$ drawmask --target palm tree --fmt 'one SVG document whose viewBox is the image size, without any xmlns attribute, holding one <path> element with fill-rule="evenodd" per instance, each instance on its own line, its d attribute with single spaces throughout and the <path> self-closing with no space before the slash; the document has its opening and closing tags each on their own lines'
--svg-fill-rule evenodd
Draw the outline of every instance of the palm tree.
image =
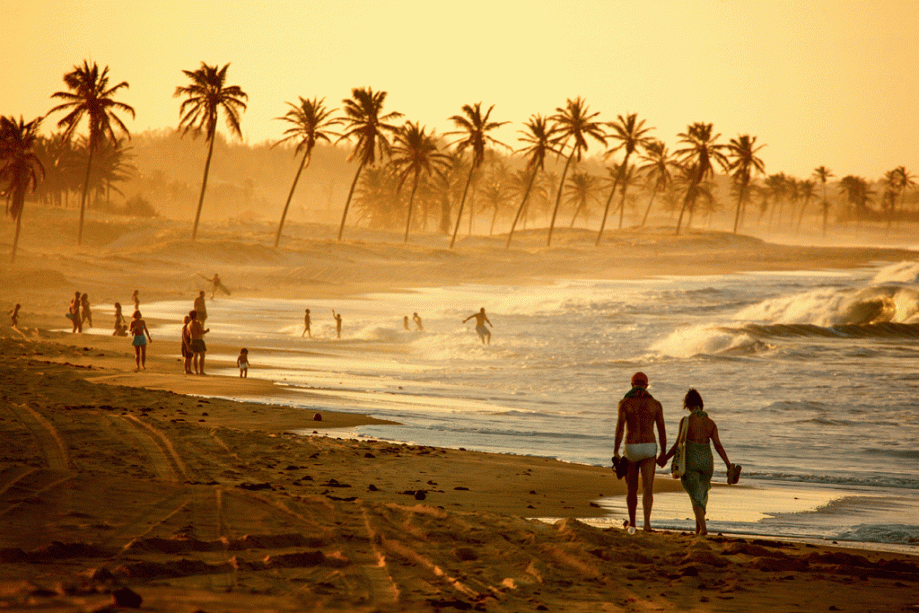
<svg viewBox="0 0 919 613">
<path fill-rule="evenodd" d="M 779 226 L 781 226 L 781 221 L 784 205 L 790 194 L 790 189 L 793 184 L 792 180 L 784 173 L 776 173 L 766 177 L 764 184 L 765 194 L 765 203 L 771 200 L 772 204 L 772 210 L 770 214 L 769 227 L 771 228 L 777 216 Z"/>
<path fill-rule="evenodd" d="M 573 100 L 567 98 L 565 108 L 557 107 L 556 112 L 550 119 L 555 123 L 554 127 L 559 135 L 558 139 L 561 144 L 559 155 L 563 152 L 566 145 L 571 141 L 571 151 L 567 158 L 559 184 L 547 239 L 547 246 L 551 246 L 551 240 L 567 172 L 572 160 L 580 161 L 588 146 L 587 137 L 592 138 L 605 146 L 606 142 L 606 134 L 603 130 L 601 122 L 594 121 L 600 112 L 590 114 L 584 99 L 577 97 Z"/>
<path fill-rule="evenodd" d="M 408 121 L 395 135 L 392 151 L 392 164 L 398 179 L 399 191 L 409 176 L 413 176 L 412 190 L 409 199 L 404 242 L 407 243 L 411 224 L 413 204 L 422 174 L 429 175 L 443 173 L 450 167 L 451 161 L 449 156 L 439 152 L 436 140 L 433 135 L 426 134 L 424 126 Z"/>
<path fill-rule="evenodd" d="M 132 161 L 135 156 L 132 152 L 132 148 L 126 144 L 126 140 L 122 138 L 112 142 L 105 142 L 96 155 L 90 180 L 91 191 L 96 193 L 96 205 L 104 194 L 107 206 L 111 204 L 110 197 L 112 190 L 123 196 L 121 190 L 114 183 L 122 183 L 131 180 L 139 171 Z"/>
<path fill-rule="evenodd" d="M 822 233 L 825 237 L 828 217 L 829 205 L 826 195 L 826 184 L 828 179 L 834 176 L 830 169 L 829 169 L 824 166 L 820 166 L 814 169 L 812 176 L 818 180 L 822 185 L 823 196 L 822 199 L 822 208 L 823 216 Z"/>
<path fill-rule="evenodd" d="M 734 223 L 733 233 L 737 234 L 740 222 L 742 210 L 745 208 L 749 193 L 749 185 L 754 173 L 764 174 L 764 162 L 755 154 L 766 145 L 756 146 L 756 136 L 740 135 L 736 138 L 731 139 L 727 147 L 729 162 L 727 169 L 732 175 L 734 183 L 738 187 L 737 206 Z"/>
<path fill-rule="evenodd" d="M 900 208 L 902 211 L 904 199 L 906 191 L 913 188 L 917 185 L 915 175 L 911 174 L 904 166 L 900 166 L 891 171 L 895 190 L 899 196 Z M 895 200 L 893 200 L 891 210 L 891 220 L 894 215 Z M 890 224 L 888 220 L 888 229 Z"/>
<path fill-rule="evenodd" d="M 342 120 L 333 116 L 335 111 L 324 107 L 324 99 L 313 98 L 309 100 L 299 97 L 299 105 L 287 102 L 291 108 L 285 115 L 276 119 L 287 121 L 290 125 L 284 133 L 285 137 L 275 143 L 272 148 L 282 143 L 293 141 L 297 143 L 294 155 L 303 152 L 303 158 L 295 176 L 283 210 L 275 240 L 274 247 L 278 246 L 286 215 L 301 174 L 310 161 L 312 152 L 317 142 L 322 141 L 332 143 L 330 137 L 339 135 L 327 129 L 331 126 L 340 124 Z"/>
<path fill-rule="evenodd" d="M 619 143 L 606 152 L 605 156 L 608 157 L 620 150 L 624 151 L 624 157 L 609 197 L 607 201 L 596 241 L 597 246 L 601 241 L 609 209 L 617 184 L 622 184 L 621 197 L 619 208 L 620 212 L 619 229 L 623 226 L 625 204 L 628 182 L 623 182 L 622 177 L 628 167 L 629 158 L 639 147 L 646 148 L 651 141 L 647 133 L 655 128 L 644 128 L 645 120 L 637 120 L 637 114 L 633 113 L 625 116 L 618 115 L 616 121 L 606 124 L 614 130 L 608 136 Z"/>
<path fill-rule="evenodd" d="M 811 180 L 797 181 L 797 196 L 803 200 L 799 213 L 799 217 L 795 232 L 799 232 L 802 223 L 804 212 L 809 202 L 815 195 L 816 182 Z"/>
<path fill-rule="evenodd" d="M 355 189 L 353 200 L 356 210 L 358 223 L 366 220 L 368 227 L 387 229 L 397 227 L 401 222 L 401 210 L 397 180 L 389 165 L 375 165 L 366 168 L 361 174 L 360 180 Z"/>
<path fill-rule="evenodd" d="M 598 178 L 586 172 L 575 172 L 569 177 L 567 185 L 569 196 L 567 202 L 574 205 L 575 209 L 569 227 L 573 228 L 576 220 L 583 210 L 585 217 L 589 217 L 589 204 L 597 200 L 596 194 Z"/>
<path fill-rule="evenodd" d="M 557 130 L 554 125 L 550 125 L 548 119 L 541 115 L 535 113 L 524 125 L 526 131 L 518 131 L 524 135 L 517 140 L 527 144 L 517 152 L 526 154 L 526 165 L 529 172 L 529 177 L 520 203 L 518 207 L 509 232 L 506 248 L 509 248 L 516 225 L 521 216 L 539 171 L 544 170 L 545 157 L 550 153 L 560 154 L 556 148 L 558 141 L 556 134 Z"/>
<path fill-rule="evenodd" d="M 241 113 L 247 109 L 244 99 L 248 100 L 248 95 L 238 86 L 225 84 L 229 63 L 220 68 L 216 65 L 210 66 L 202 61 L 200 69 L 193 71 L 185 70 L 181 71 L 190 79 L 191 84 L 177 87 L 173 97 L 187 96 L 180 106 L 180 126 L 183 136 L 191 130 L 194 137 L 204 133 L 208 146 L 208 150 L 202 183 L 193 229 L 192 240 L 195 240 L 207 184 L 214 143 L 219 112 L 224 111 L 226 124 L 231 133 L 242 138 L 240 123 Z"/>
<path fill-rule="evenodd" d="M 698 122 L 688 126 L 687 132 L 678 134 L 680 141 L 685 147 L 676 151 L 676 155 L 681 157 L 683 165 L 691 171 L 690 182 L 686 191 L 677 224 L 676 234 L 679 235 L 683 216 L 688 207 L 691 211 L 696 199 L 699 194 L 698 187 L 701 182 L 713 173 L 713 161 L 719 164 L 722 168 L 728 167 L 728 160 L 722 151 L 724 145 L 716 143 L 721 134 L 712 134 L 713 124 Z"/>
<path fill-rule="evenodd" d="M 671 183 L 672 179 L 671 169 L 675 167 L 676 163 L 670 157 L 666 144 L 658 140 L 653 140 L 646 145 L 645 154 L 640 156 L 644 163 L 637 169 L 646 176 L 649 182 L 653 184 L 652 194 L 641 222 L 640 227 L 644 227 L 657 193 L 661 190 L 666 191 Z"/>
<path fill-rule="evenodd" d="M 37 118 L 26 124 L 21 117 L 18 121 L 13 117 L 0 117 L 0 194 L 7 196 L 9 214 L 16 222 L 15 232 L 11 252 L 11 263 L 14 263 L 21 227 L 21 221 L 26 193 L 35 189 L 44 176 L 44 169 L 34 150 L 38 136 L 38 130 L 43 118 Z"/>
<path fill-rule="evenodd" d="M 81 244 L 87 194 L 94 152 L 101 146 L 103 140 L 116 141 L 115 129 L 131 138 L 127 128 L 115 112 L 119 111 L 129 113 L 133 119 L 136 111 L 130 106 L 115 100 L 111 97 L 121 89 L 130 87 L 125 81 L 109 87 L 108 65 L 101 72 L 95 62 L 91 66 L 85 59 L 82 66 L 74 66 L 74 69 L 63 76 L 64 81 L 70 91 L 59 91 L 50 96 L 65 101 L 50 110 L 49 114 L 60 111 L 68 114 L 58 122 L 57 126 L 64 129 L 65 138 L 71 139 L 84 115 L 88 122 L 88 154 L 81 203 L 78 236 L 78 244 Z"/>
<path fill-rule="evenodd" d="M 481 109 L 481 102 L 471 105 L 465 105 L 461 108 L 464 115 L 454 115 L 449 118 L 459 130 L 447 133 L 449 135 L 458 135 L 463 137 L 452 143 L 459 154 L 468 148 L 471 152 L 471 165 L 461 199 L 450 247 L 452 249 L 456 239 L 469 186 L 476 170 L 484 160 L 486 147 L 490 144 L 508 147 L 486 133 L 508 123 L 488 121 L 494 105 L 490 106 L 483 116 Z"/>
<path fill-rule="evenodd" d="M 366 165 L 374 166 L 378 155 L 382 158 L 389 153 L 390 145 L 387 135 L 396 133 L 399 128 L 386 122 L 401 118 L 402 114 L 395 111 L 382 116 L 384 103 L 388 94 L 384 91 L 374 92 L 370 87 L 352 88 L 352 97 L 343 100 L 346 126 L 346 131 L 338 140 L 345 140 L 353 137 L 356 141 L 354 149 L 348 157 L 348 161 L 358 158 L 359 164 L 350 188 L 345 205 L 337 239 L 341 241 L 350 203 L 361 172 Z"/>
<path fill-rule="evenodd" d="M 858 221 L 864 216 L 875 192 L 870 189 L 868 181 L 862 177 L 851 175 L 842 178 L 840 182 L 839 189 L 840 193 L 846 196 L 847 202 L 851 205 L 853 213 Z"/>
</svg>

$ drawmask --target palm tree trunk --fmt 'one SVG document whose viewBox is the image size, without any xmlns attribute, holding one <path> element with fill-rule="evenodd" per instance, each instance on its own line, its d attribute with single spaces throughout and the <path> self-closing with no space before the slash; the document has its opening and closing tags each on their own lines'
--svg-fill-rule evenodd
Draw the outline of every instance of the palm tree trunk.
<svg viewBox="0 0 919 613">
<path fill-rule="evenodd" d="M 446 235 L 450 233 L 450 199 L 448 193 L 442 194 L 440 204 L 441 204 L 439 228 L 440 232 Z"/>
<path fill-rule="evenodd" d="M 283 210 L 276 236 L 274 247 L 278 247 L 283 227 L 289 207 L 301 174 L 309 160 L 310 152 L 306 151 L 296 174 L 290 191 Z"/>
<path fill-rule="evenodd" d="M 656 185 L 653 191 L 647 207 L 641 222 L 642 229 L 645 225 L 657 193 L 658 189 Z"/>
<path fill-rule="evenodd" d="M 547 246 L 551 246 L 551 241 L 555 222 L 560 204 L 560 201 L 566 175 L 571 161 L 575 154 L 574 149 L 567 159 L 559 185 L 555 204 L 549 228 L 547 240 Z"/>
<path fill-rule="evenodd" d="M 362 160 L 358 167 L 351 185 L 349 191 L 344 209 L 339 231 L 338 236 L 338 241 L 341 241 L 350 204 L 361 172 L 365 164 L 365 160 Z"/>
<path fill-rule="evenodd" d="M 92 139 L 91 137 L 88 144 L 88 154 L 87 165 L 83 188 L 81 202 L 78 235 L 78 245 L 80 245 L 82 241 L 82 236 L 84 221 L 85 209 L 90 177 L 91 166 L 94 150 Z"/>
<path fill-rule="evenodd" d="M 473 162 L 465 185 L 458 212 L 455 226 L 450 245 L 451 250 L 453 247 L 458 233 L 465 201 L 470 183 L 471 183 L 476 164 Z"/>
<path fill-rule="evenodd" d="M 733 229 L 733 233 L 736 235 L 738 231 L 741 212 L 745 199 L 747 187 L 747 183 L 742 181 L 738 198 Z"/>
<path fill-rule="evenodd" d="M 410 227 L 411 225 L 413 201 L 419 184 L 420 173 L 417 169 L 416 172 L 412 190 L 408 204 L 408 209 L 404 241 L 407 245 Z"/>
<path fill-rule="evenodd" d="M 19 201 L 17 204 L 18 213 L 16 217 L 16 224 L 11 253 L 11 258 L 10 262 L 11 264 L 15 263 L 15 259 L 21 227 L 21 220 L 24 208 L 25 192 L 23 191 L 17 190 L 13 197 Z"/>
<path fill-rule="evenodd" d="M 609 196 L 606 202 L 603 216 L 601 220 L 601 223 L 597 238 L 595 242 L 595 246 L 598 246 L 602 238 L 608 216 L 609 208 L 618 186 L 622 171 L 622 167 L 620 167 L 616 174 L 616 177 Z"/>
<path fill-rule="evenodd" d="M 200 195 L 193 227 L 192 241 L 195 241 L 199 222 L 209 174 L 209 167 L 211 162 L 214 143 L 214 137 L 212 136 L 209 142 L 208 153 L 205 165 Z"/>
<path fill-rule="evenodd" d="M 583 201 L 577 206 L 569 226 L 571 228 L 573 228 L 576 220 L 587 201 Z"/>
<path fill-rule="evenodd" d="M 699 176 L 699 170 L 698 167 L 693 175 L 693 178 L 687 190 L 678 219 L 676 231 L 675 235 L 679 235 L 684 214 L 691 200 L 694 201 L 696 188 L 701 179 Z"/>
<path fill-rule="evenodd" d="M 506 248 L 509 248 L 517 222 L 520 218 L 521 214 L 526 203 L 538 172 L 538 168 L 534 168 L 534 170 L 529 181 L 522 200 L 517 210 L 509 232 Z"/>
<path fill-rule="evenodd" d="M 796 228 L 796 233 L 799 233 L 802 224 L 804 212 L 807 205 L 811 197 L 807 197 L 803 203 L 799 213 L 799 217 L 798 222 Z"/>
<path fill-rule="evenodd" d="M 629 179 L 624 175 L 628 170 L 627 163 L 631 152 L 627 152 L 622 164 L 622 168 L 621 172 L 623 176 L 623 180 L 622 195 L 620 203 L 620 210 L 619 229 L 622 229 L 624 218 L 624 210 Z"/>
<path fill-rule="evenodd" d="M 624 210 L 626 199 L 626 194 L 628 185 L 628 181 L 623 181 L 622 195 L 619 206 L 620 217 L 619 220 L 619 229 L 622 229 L 624 221 Z"/>
</svg>

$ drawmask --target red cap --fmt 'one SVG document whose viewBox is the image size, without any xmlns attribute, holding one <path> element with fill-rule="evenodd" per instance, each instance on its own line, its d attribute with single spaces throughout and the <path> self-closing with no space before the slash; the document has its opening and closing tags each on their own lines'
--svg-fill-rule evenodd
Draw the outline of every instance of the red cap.
<svg viewBox="0 0 919 613">
<path fill-rule="evenodd" d="M 631 385 L 634 387 L 647 387 L 649 383 L 647 375 L 642 372 L 636 372 L 631 379 Z"/>
</svg>

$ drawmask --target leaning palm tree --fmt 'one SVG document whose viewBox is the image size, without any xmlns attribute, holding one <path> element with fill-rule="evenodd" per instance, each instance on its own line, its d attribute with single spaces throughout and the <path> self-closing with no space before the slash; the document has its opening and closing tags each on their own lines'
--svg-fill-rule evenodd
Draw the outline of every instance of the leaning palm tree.
<svg viewBox="0 0 919 613">
<path fill-rule="evenodd" d="M 567 203 L 574 205 L 574 212 L 569 227 L 573 228 L 576 220 L 583 211 L 585 218 L 589 216 L 590 203 L 597 201 L 596 193 L 598 185 L 598 178 L 586 172 L 573 172 L 569 178 L 567 183 L 568 195 Z"/>
<path fill-rule="evenodd" d="M 686 190 L 675 233 L 679 235 L 684 214 L 687 209 L 691 211 L 695 200 L 699 194 L 698 187 L 708 176 L 712 175 L 714 170 L 712 162 L 716 162 L 723 168 L 728 167 L 728 160 L 722 151 L 724 145 L 716 143 L 721 134 L 712 134 L 713 124 L 698 122 L 688 126 L 687 132 L 678 134 L 680 141 L 684 146 L 675 152 L 677 156 L 682 158 L 681 162 L 690 172 L 690 181 Z"/>
<path fill-rule="evenodd" d="M 0 194 L 7 197 L 9 213 L 16 223 L 15 232 L 11 252 L 11 263 L 14 263 L 21 227 L 21 222 L 26 193 L 34 190 L 44 176 L 44 169 L 34 150 L 42 118 L 37 118 L 26 124 L 21 117 L 18 121 L 13 117 L 0 117 Z"/>
<path fill-rule="evenodd" d="M 560 154 L 557 149 L 558 139 L 556 134 L 557 130 L 555 126 L 549 124 L 548 119 L 541 115 L 535 113 L 524 125 L 526 131 L 518 131 L 524 135 L 517 139 L 526 144 L 526 146 L 517 151 L 526 155 L 526 165 L 529 172 L 529 178 L 520 203 L 518 207 L 509 232 L 506 248 L 509 248 L 516 226 L 524 209 L 538 173 L 543 170 L 546 156 L 550 153 Z"/>
<path fill-rule="evenodd" d="M 620 230 L 623 225 L 625 205 L 628 182 L 622 180 L 627 168 L 630 156 L 640 147 L 645 149 L 652 139 L 646 134 L 655 128 L 644 128 L 645 120 L 637 120 L 637 114 L 633 113 L 626 116 L 618 115 L 616 121 L 606 124 L 614 130 L 608 136 L 619 143 L 605 153 L 606 158 L 621 150 L 624 152 L 624 158 L 618 169 L 617 177 L 606 203 L 595 245 L 599 245 L 602 238 L 609 209 L 617 184 L 622 184 L 620 204 L 618 208 L 620 212 L 619 226 Z"/>
<path fill-rule="evenodd" d="M 645 163 L 638 167 L 638 171 L 644 175 L 653 186 L 651 196 L 639 227 L 644 227 L 657 194 L 661 190 L 666 191 L 672 182 L 672 175 L 671 171 L 676 165 L 668 152 L 666 144 L 658 140 L 653 140 L 645 146 L 645 154 L 640 157 Z"/>
<path fill-rule="evenodd" d="M 571 140 L 571 151 L 567 158 L 559 184 L 549 228 L 547 240 L 547 246 L 551 246 L 551 240 L 567 172 L 572 160 L 579 162 L 588 147 L 587 137 L 592 138 L 602 144 L 606 144 L 606 134 L 603 130 L 603 124 L 594 120 L 600 113 L 589 113 L 588 107 L 582 97 L 577 97 L 573 100 L 567 98 L 565 108 L 557 107 L 556 112 L 551 118 L 558 133 L 561 146 L 559 150 L 560 154 Z"/>
<path fill-rule="evenodd" d="M 483 115 L 481 108 L 482 103 L 478 102 L 473 105 L 463 105 L 462 109 L 463 115 L 455 115 L 448 118 L 459 129 L 447 133 L 448 136 L 456 135 L 461 137 L 452 144 L 458 153 L 462 153 L 468 148 L 471 153 L 471 165 L 460 202 L 457 218 L 450 245 L 451 250 L 454 245 L 458 231 L 468 190 L 476 169 L 483 163 L 486 148 L 489 144 L 494 145 L 507 146 L 486 133 L 508 123 L 490 121 L 490 115 L 494 107 L 492 104 Z"/>
<path fill-rule="evenodd" d="M 291 108 L 285 115 L 276 119 L 287 121 L 291 125 L 284 133 L 285 137 L 275 143 L 272 147 L 287 142 L 297 142 L 294 155 L 303 152 L 303 157 L 296 174 L 284 207 L 276 235 L 274 246 L 278 246 L 287 212 L 302 172 L 309 164 L 314 146 L 320 141 L 331 143 L 330 136 L 339 136 L 327 128 L 342 123 L 341 119 L 333 116 L 335 110 L 325 108 L 323 99 L 314 98 L 309 100 L 299 97 L 299 105 L 287 102 Z"/>
<path fill-rule="evenodd" d="M 339 141 L 351 138 L 356 140 L 354 149 L 348 157 L 348 161 L 358 158 L 359 164 L 350 188 L 345 205 L 337 239 L 341 241 L 351 200 L 361 173 L 365 166 L 375 166 L 378 154 L 380 158 L 389 153 L 390 145 L 387 135 L 396 133 L 399 128 L 386 122 L 401 118 L 402 114 L 398 112 L 393 112 L 383 115 L 383 106 L 388 94 L 384 91 L 375 92 L 369 87 L 352 89 L 352 97 L 343 100 L 346 128 L 345 133 L 340 136 Z"/>
<path fill-rule="evenodd" d="M 727 147 L 729 162 L 727 169 L 732 175 L 734 183 L 737 187 L 737 205 L 734 222 L 733 233 L 737 234 L 740 222 L 742 210 L 746 205 L 749 194 L 749 185 L 755 173 L 764 174 L 764 162 L 755 154 L 766 145 L 756 146 L 756 136 L 740 135 L 736 138 L 731 139 Z"/>
<path fill-rule="evenodd" d="M 826 195 L 826 188 L 827 180 L 835 176 L 832 171 L 824 166 L 820 166 L 814 169 L 812 176 L 820 182 L 822 186 L 822 210 L 823 216 L 822 233 L 825 237 L 827 227 L 829 204 Z"/>
<path fill-rule="evenodd" d="M 409 121 L 395 135 L 392 150 L 392 165 L 398 178 L 398 190 L 400 190 L 407 179 L 413 177 L 411 194 L 409 198 L 404 241 L 407 244 L 412 220 L 412 210 L 415 197 L 422 175 L 442 174 L 448 170 L 451 164 L 451 158 L 438 150 L 437 142 L 433 134 L 425 134 L 425 127 Z"/>
<path fill-rule="evenodd" d="M 917 186 L 916 176 L 911 173 L 903 166 L 900 166 L 891 171 L 894 178 L 895 187 L 899 197 L 900 211 L 903 207 L 905 192 Z M 892 203 L 892 210 L 891 219 L 893 216 L 893 209 L 896 198 Z"/>
<path fill-rule="evenodd" d="M 88 119 L 88 155 L 81 201 L 78 236 L 78 244 L 82 243 L 82 235 L 87 195 L 94 152 L 96 152 L 105 140 L 113 142 L 117 139 L 115 133 L 116 129 L 130 138 L 130 132 L 115 112 L 120 111 L 135 116 L 133 107 L 117 101 L 111 97 L 121 89 L 130 87 L 128 83 L 124 81 L 109 87 L 108 65 L 100 71 L 95 61 L 91 66 L 85 59 L 82 66 L 74 66 L 74 69 L 63 76 L 64 81 L 70 91 L 55 92 L 51 97 L 65 101 L 50 110 L 49 114 L 60 111 L 68 114 L 58 122 L 57 126 L 64 129 L 65 139 L 71 139 L 83 117 Z"/>
<path fill-rule="evenodd" d="M 224 111 L 226 124 L 231 133 L 242 138 L 240 123 L 241 113 L 247 109 L 244 99 L 248 100 L 248 95 L 238 86 L 225 84 L 229 63 L 220 68 L 216 65 L 210 66 L 202 61 L 200 69 L 193 71 L 185 70 L 181 71 L 192 81 L 188 86 L 177 86 L 173 97 L 187 96 L 180 106 L 182 136 L 191 131 L 194 138 L 203 133 L 208 144 L 208 152 L 205 164 L 202 184 L 193 227 L 192 240 L 195 241 L 207 184 L 216 133 L 217 122 L 220 111 Z"/>
</svg>

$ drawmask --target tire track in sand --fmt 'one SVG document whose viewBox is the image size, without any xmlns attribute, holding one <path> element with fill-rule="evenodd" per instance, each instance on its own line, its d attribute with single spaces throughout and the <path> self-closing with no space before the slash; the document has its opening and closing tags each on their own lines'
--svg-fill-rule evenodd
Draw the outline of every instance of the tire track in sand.
<svg viewBox="0 0 919 613">
<path fill-rule="evenodd" d="M 151 468 L 157 478 L 167 481 L 179 482 L 188 478 L 185 466 L 173 447 L 164 434 L 132 416 L 123 416 L 107 415 L 111 424 L 132 440 L 136 442 L 149 460 Z"/>
<path fill-rule="evenodd" d="M 49 469 L 55 471 L 67 471 L 71 469 L 71 464 L 67 446 L 57 428 L 41 414 L 24 404 L 16 404 L 10 403 L 5 406 L 9 412 L 32 433 L 38 444 L 40 451 L 44 457 Z"/>
</svg>

